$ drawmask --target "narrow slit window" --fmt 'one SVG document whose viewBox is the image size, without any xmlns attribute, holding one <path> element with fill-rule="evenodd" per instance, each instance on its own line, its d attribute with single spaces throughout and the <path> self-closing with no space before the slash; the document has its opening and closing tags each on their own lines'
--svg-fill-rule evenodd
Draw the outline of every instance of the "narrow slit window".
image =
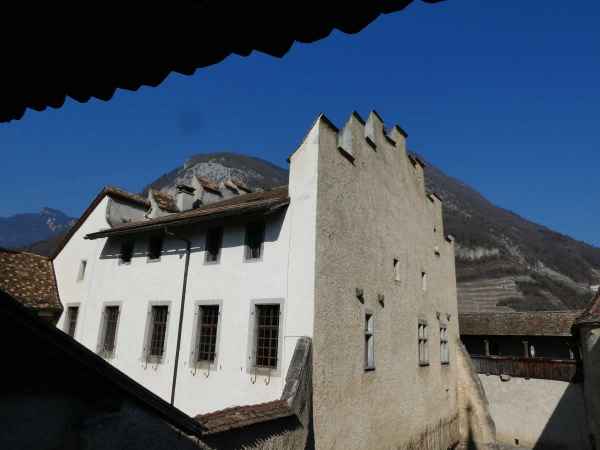
<svg viewBox="0 0 600 450">
<path fill-rule="evenodd" d="M 79 307 L 77 306 L 70 306 L 67 310 L 67 334 L 72 337 L 76 336 L 75 335 L 78 317 Z"/>
<path fill-rule="evenodd" d="M 157 305 L 152 306 L 151 315 L 151 322 L 148 353 L 148 356 L 153 359 L 158 360 L 162 359 L 164 352 L 164 348 L 167 328 L 168 306 Z"/>
<path fill-rule="evenodd" d="M 134 241 L 128 240 L 129 241 L 124 241 L 121 243 L 120 258 L 120 262 L 126 264 L 130 263 L 133 255 L 134 247 Z"/>
<path fill-rule="evenodd" d="M 212 228 L 207 231 L 206 240 L 206 256 L 205 261 L 208 263 L 218 263 L 222 244 L 223 228 Z"/>
<path fill-rule="evenodd" d="M 400 274 L 400 267 L 399 260 L 398 258 L 394 258 L 393 263 L 394 276 L 394 280 L 398 282 L 401 281 Z"/>
<path fill-rule="evenodd" d="M 449 364 L 450 361 L 449 356 L 449 350 L 448 333 L 447 326 L 443 325 L 440 328 L 440 356 L 441 364 Z"/>
<path fill-rule="evenodd" d="M 429 365 L 428 337 L 428 328 L 426 322 L 419 322 L 418 327 L 418 351 L 419 365 L 424 366 Z"/>
<path fill-rule="evenodd" d="M 266 304 L 264 305 L 257 305 L 255 310 L 256 320 L 255 363 L 256 367 L 261 368 L 276 369 L 278 365 L 279 326 L 280 308 L 279 304 Z"/>
<path fill-rule="evenodd" d="M 85 276 L 86 269 L 87 265 L 87 261 L 85 260 L 81 260 L 80 262 L 79 273 L 78 271 L 77 281 L 81 281 L 84 280 Z"/>
<path fill-rule="evenodd" d="M 160 259 L 162 251 L 163 245 L 163 240 L 162 236 L 150 236 L 148 243 L 148 260 L 156 260 Z"/>
<path fill-rule="evenodd" d="M 114 354 L 115 348 L 117 327 L 119 316 L 119 306 L 106 306 L 104 312 L 104 320 L 102 341 L 101 352 L 103 356 L 112 357 Z"/>
<path fill-rule="evenodd" d="M 198 312 L 199 316 L 198 321 L 198 332 L 197 362 L 209 362 L 211 363 L 215 361 L 217 336 L 219 315 L 219 305 L 201 305 Z"/>
<path fill-rule="evenodd" d="M 255 222 L 247 225 L 246 228 L 246 256 L 245 254 L 247 260 L 259 260 L 262 256 L 265 231 L 265 224 L 262 222 Z"/>
<path fill-rule="evenodd" d="M 422 273 L 421 271 L 421 278 L 422 290 L 423 292 L 427 291 L 427 273 L 423 271 Z"/>
<path fill-rule="evenodd" d="M 375 370 L 374 353 L 374 319 L 373 314 L 369 313 L 365 313 L 365 327 L 364 331 L 365 335 L 365 345 L 364 349 L 365 355 L 364 354 L 365 360 L 365 370 Z"/>
</svg>

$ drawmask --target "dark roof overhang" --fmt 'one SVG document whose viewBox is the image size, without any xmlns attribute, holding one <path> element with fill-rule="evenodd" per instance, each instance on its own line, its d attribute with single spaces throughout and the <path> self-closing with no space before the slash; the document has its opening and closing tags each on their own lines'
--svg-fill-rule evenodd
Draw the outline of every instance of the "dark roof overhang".
<svg viewBox="0 0 600 450">
<path fill-rule="evenodd" d="M 19 32 L 6 25 L 1 31 L 4 42 L 11 42 L 11 48 L 3 54 L 3 69 L 0 75 L 0 123 L 20 119 L 28 108 L 41 112 L 48 107 L 60 108 L 68 97 L 82 103 L 94 98 L 106 101 L 112 98 L 116 89 L 136 90 L 143 86 L 158 86 L 172 71 L 189 76 L 198 69 L 218 63 L 231 54 L 247 56 L 256 50 L 277 57 L 285 55 L 295 42 L 309 43 L 325 38 L 335 29 L 350 34 L 357 33 L 381 15 L 403 10 L 413 0 L 386 0 L 350 3 L 306 1 L 302 2 L 236 2 L 188 0 L 151 7 L 129 6 L 109 1 L 92 7 L 69 4 L 68 8 L 36 6 L 36 16 L 32 17 L 30 8 L 5 14 L 5 22 L 13 24 Z M 434 3 L 441 0 L 421 0 L 426 3 Z M 27 39 L 21 36 L 26 29 Z"/>
<path fill-rule="evenodd" d="M 129 235 L 142 233 L 162 231 L 168 228 L 184 226 L 235 217 L 271 214 L 287 206 L 290 202 L 286 188 L 272 191 L 265 193 L 247 194 L 231 199 L 207 205 L 185 212 L 165 216 L 154 219 L 120 225 L 110 229 L 103 230 L 85 235 L 86 239 L 94 239 Z"/>
</svg>

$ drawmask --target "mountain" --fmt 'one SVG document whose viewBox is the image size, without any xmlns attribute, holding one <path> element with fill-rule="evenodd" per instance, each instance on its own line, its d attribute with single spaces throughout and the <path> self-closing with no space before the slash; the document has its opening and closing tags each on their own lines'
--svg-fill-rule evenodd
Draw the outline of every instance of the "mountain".
<svg viewBox="0 0 600 450">
<path fill-rule="evenodd" d="M 76 220 L 58 210 L 49 208 L 44 208 L 38 213 L 30 213 L 18 214 L 4 218 L 0 218 L 0 247 L 13 248 L 19 248 L 26 247 L 35 242 L 49 239 L 66 232 Z"/>
<path fill-rule="evenodd" d="M 435 193 L 443 200 L 444 208 L 445 232 L 456 238 L 456 257 L 459 305 L 461 311 L 485 311 L 489 312 L 576 309 L 584 307 L 591 297 L 591 285 L 600 285 L 600 249 L 574 239 L 527 220 L 507 210 L 497 207 L 472 188 L 444 173 L 429 163 L 425 171 L 427 190 Z M 158 178 L 143 189 L 144 194 L 151 188 L 173 192 L 176 184 L 187 184 L 193 175 L 200 175 L 219 181 L 230 176 L 239 178 L 254 189 L 266 189 L 287 183 L 288 175 L 286 170 L 258 158 L 225 152 L 192 156 L 182 167 L 175 168 Z M 37 243 L 31 250 L 47 253 L 53 242 Z"/>
<path fill-rule="evenodd" d="M 430 164 L 425 171 L 427 190 L 437 193 L 443 199 L 445 231 L 455 237 L 457 275 L 460 311 L 475 311 L 554 310 L 583 308 L 589 301 L 592 294 L 590 286 L 600 285 L 600 249 L 579 241 L 527 220 L 507 210 L 497 207 L 473 189 L 448 175 Z"/>
<path fill-rule="evenodd" d="M 253 189 L 267 189 L 288 184 L 288 175 L 287 171 L 273 164 L 261 159 L 231 152 L 218 152 L 220 153 L 201 154 L 195 155 L 188 159 L 183 166 L 174 169 L 158 178 L 143 189 L 143 195 L 151 188 L 173 193 L 177 184 L 190 184 L 193 175 L 204 176 L 214 181 L 219 182 L 229 177 L 238 178 Z"/>
</svg>

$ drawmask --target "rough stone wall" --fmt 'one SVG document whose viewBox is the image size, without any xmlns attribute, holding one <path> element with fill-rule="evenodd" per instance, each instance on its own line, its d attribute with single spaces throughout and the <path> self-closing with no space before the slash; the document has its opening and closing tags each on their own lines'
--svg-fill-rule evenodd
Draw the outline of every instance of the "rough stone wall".
<svg viewBox="0 0 600 450">
<path fill-rule="evenodd" d="M 497 450 L 495 425 L 489 411 L 489 404 L 484 389 L 464 346 L 458 341 L 457 361 L 458 381 L 457 387 L 459 410 L 460 436 L 461 448 L 483 450 Z"/>
<path fill-rule="evenodd" d="M 580 332 L 581 346 L 583 362 L 584 378 L 584 393 L 588 427 L 591 435 L 590 438 L 593 442 L 596 449 L 600 449 L 600 327 L 586 325 L 581 327 Z"/>
<path fill-rule="evenodd" d="M 514 377 L 479 374 L 479 376 L 489 401 L 491 415 L 495 423 L 498 443 L 502 445 L 514 445 L 526 448 L 557 450 L 591 450 L 587 429 L 582 384 L 540 379 L 527 379 Z"/>
<path fill-rule="evenodd" d="M 324 117 L 315 124 L 319 133 L 314 348 L 313 358 L 314 422 L 317 449 L 386 449 L 405 448 L 427 431 L 456 417 L 456 342 L 458 331 L 453 243 L 445 241 L 439 199 L 427 197 L 419 170 L 407 158 L 403 133 L 395 128 L 388 140 L 383 131 L 383 122 L 372 112 L 366 126 L 354 114 L 340 133 L 343 151 L 338 150 L 338 132 Z M 375 370 L 364 371 L 365 312 L 374 314 Z M 428 322 L 430 365 L 419 367 L 417 335 L 419 318 Z M 441 365 L 439 322 L 446 320 L 450 337 L 450 365 Z M 427 272 L 427 287 L 422 289 L 422 272 Z M 438 448 L 450 446 L 454 442 L 443 442 Z M 363 297 L 357 298 L 356 289 L 362 289 Z M 394 259 L 399 266 L 394 271 Z"/>
</svg>

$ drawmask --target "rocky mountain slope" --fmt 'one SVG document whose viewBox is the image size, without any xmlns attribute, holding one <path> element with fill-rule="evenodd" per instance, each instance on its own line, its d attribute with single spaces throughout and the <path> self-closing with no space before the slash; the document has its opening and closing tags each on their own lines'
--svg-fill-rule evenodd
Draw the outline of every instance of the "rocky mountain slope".
<svg viewBox="0 0 600 450">
<path fill-rule="evenodd" d="M 253 189 L 266 189 L 287 184 L 288 180 L 287 171 L 262 159 L 229 152 L 219 152 L 221 153 L 201 154 L 195 155 L 186 161 L 183 167 L 176 168 L 158 178 L 143 189 L 144 196 L 150 187 L 151 188 L 173 193 L 177 184 L 191 184 L 190 180 L 194 175 L 203 176 L 218 182 L 230 177 L 240 179 Z"/>
<path fill-rule="evenodd" d="M 600 284 L 600 249 L 576 240 L 529 221 L 511 212 L 494 205 L 473 189 L 431 165 L 427 165 L 426 174 L 427 189 L 437 193 L 444 202 L 445 232 L 456 237 L 456 256 L 459 297 L 459 310 L 464 311 L 503 311 L 575 309 L 583 307 L 591 297 L 590 286 Z M 158 178 L 143 189 L 144 194 L 150 188 L 173 192 L 176 183 L 188 184 L 193 175 L 205 176 L 218 181 L 231 176 L 239 178 L 254 189 L 266 189 L 287 183 L 288 174 L 286 170 L 260 159 L 233 153 L 214 153 L 193 156 L 181 167 L 176 168 Z M 32 250 L 47 253 L 54 243 L 46 241 L 37 244 Z"/>
<path fill-rule="evenodd" d="M 68 230 L 75 220 L 58 210 L 49 208 L 44 208 L 38 213 L 31 213 L 17 214 L 13 216 L 4 218 L 0 218 L 0 247 L 13 248 L 19 248 L 28 246 L 37 241 L 46 240 L 63 233 Z"/>
<path fill-rule="evenodd" d="M 456 238 L 456 258 L 459 295 L 459 309 L 463 311 L 502 311 L 575 309 L 583 307 L 591 297 L 590 286 L 600 284 L 600 249 L 574 239 L 527 220 L 507 210 L 495 206 L 472 188 L 447 175 L 433 165 L 428 165 L 426 172 L 427 190 L 436 192 L 443 199 L 445 230 Z"/>
</svg>

